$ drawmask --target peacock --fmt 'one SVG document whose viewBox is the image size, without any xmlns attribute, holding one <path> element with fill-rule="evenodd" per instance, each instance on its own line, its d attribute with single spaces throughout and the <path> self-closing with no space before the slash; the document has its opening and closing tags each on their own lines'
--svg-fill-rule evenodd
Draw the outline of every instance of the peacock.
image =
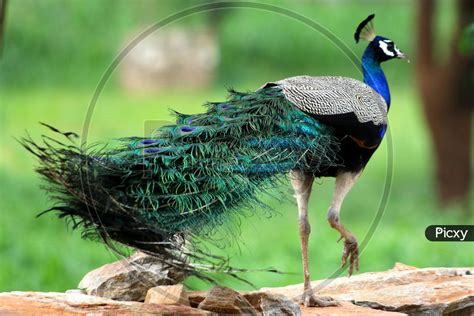
<svg viewBox="0 0 474 316">
<path fill-rule="evenodd" d="M 209 253 L 207 243 L 218 229 L 260 209 L 271 210 L 262 197 L 273 194 L 275 188 L 290 179 L 296 197 L 304 276 L 304 289 L 300 301 L 306 306 L 329 306 L 339 304 L 331 298 L 315 296 L 311 287 L 307 247 L 310 231 L 308 219 L 308 203 L 314 179 L 320 177 L 335 177 L 335 190 L 327 215 L 330 226 L 338 231 L 344 241 L 342 265 L 348 264 L 349 275 L 359 268 L 359 254 L 357 238 L 340 222 L 340 210 L 344 199 L 379 146 L 387 129 L 387 113 L 391 102 L 389 87 L 381 65 L 384 61 L 405 57 L 392 40 L 375 34 L 372 14 L 358 25 L 354 36 L 357 43 L 361 39 L 369 42 L 362 57 L 363 82 L 351 78 L 335 76 L 297 76 L 266 83 L 254 92 L 243 93 L 230 89 L 228 99 L 223 102 L 208 102 L 203 113 L 191 115 L 175 112 L 176 122 L 156 129 L 150 137 L 129 137 L 118 139 L 114 145 L 78 146 L 74 140 L 76 134 L 49 127 L 59 135 L 55 138 L 44 136 L 39 144 L 29 137 L 22 138 L 22 145 L 39 159 L 38 173 L 46 179 L 46 189 L 56 203 L 47 211 L 54 211 L 71 222 L 74 228 L 82 227 L 83 237 L 96 238 L 117 249 L 117 244 L 135 248 L 154 256 L 163 263 L 190 275 L 213 281 L 210 273 L 220 271 L 236 276 L 239 270 L 227 265 L 227 259 Z"/>
</svg>

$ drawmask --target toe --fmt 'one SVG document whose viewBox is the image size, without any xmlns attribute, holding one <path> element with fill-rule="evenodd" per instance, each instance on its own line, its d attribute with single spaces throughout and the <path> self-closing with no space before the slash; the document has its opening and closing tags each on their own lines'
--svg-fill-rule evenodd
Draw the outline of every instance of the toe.
<svg viewBox="0 0 474 316">
<path fill-rule="evenodd" d="M 359 254 L 358 245 L 357 241 L 355 237 L 352 236 L 347 238 L 344 242 L 344 248 L 341 262 L 341 266 L 345 266 L 348 260 L 349 262 L 348 273 L 350 277 L 353 273 L 355 268 L 356 271 L 360 270 L 359 269 Z"/>
</svg>

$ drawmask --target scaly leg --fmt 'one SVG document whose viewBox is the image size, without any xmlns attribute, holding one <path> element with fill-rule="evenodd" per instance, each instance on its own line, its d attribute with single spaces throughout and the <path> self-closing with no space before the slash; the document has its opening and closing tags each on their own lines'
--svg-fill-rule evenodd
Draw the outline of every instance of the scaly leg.
<svg viewBox="0 0 474 316">
<path fill-rule="evenodd" d="M 339 215 L 342 203 L 345 197 L 361 174 L 361 172 L 356 173 L 346 172 L 340 172 L 336 177 L 335 188 L 332 202 L 327 215 L 329 224 L 341 234 L 341 236 L 339 240 L 344 239 L 344 250 L 343 250 L 341 266 L 344 266 L 349 258 L 349 275 L 352 275 L 354 269 L 359 270 L 359 254 L 357 238 L 341 224 Z"/>
<path fill-rule="evenodd" d="M 308 203 L 314 178 L 313 176 L 299 171 L 292 171 L 290 177 L 295 193 L 295 197 L 297 202 L 299 215 L 299 227 L 301 242 L 302 255 L 304 275 L 304 291 L 302 295 L 301 301 L 306 307 L 313 306 L 318 306 L 322 307 L 329 306 L 339 306 L 338 302 L 329 297 L 318 297 L 314 295 L 312 288 L 308 264 L 309 264 L 308 257 L 308 239 L 311 230 L 307 215 Z"/>
</svg>

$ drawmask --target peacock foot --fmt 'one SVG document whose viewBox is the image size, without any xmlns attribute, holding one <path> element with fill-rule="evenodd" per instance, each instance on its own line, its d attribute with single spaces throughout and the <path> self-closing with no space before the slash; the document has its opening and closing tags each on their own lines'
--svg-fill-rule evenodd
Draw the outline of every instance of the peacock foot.
<svg viewBox="0 0 474 316">
<path fill-rule="evenodd" d="M 306 307 L 325 307 L 336 306 L 340 306 L 340 303 L 336 300 L 330 297 L 324 296 L 315 296 L 311 290 L 309 291 L 305 291 L 301 297 L 300 302 L 300 304 L 302 304 Z"/>
<path fill-rule="evenodd" d="M 354 270 L 359 271 L 359 252 L 357 239 L 353 236 L 352 235 L 344 239 L 344 247 L 341 262 L 341 267 L 345 266 L 348 260 L 349 260 L 349 270 L 348 272 L 350 277 L 353 274 Z"/>
</svg>

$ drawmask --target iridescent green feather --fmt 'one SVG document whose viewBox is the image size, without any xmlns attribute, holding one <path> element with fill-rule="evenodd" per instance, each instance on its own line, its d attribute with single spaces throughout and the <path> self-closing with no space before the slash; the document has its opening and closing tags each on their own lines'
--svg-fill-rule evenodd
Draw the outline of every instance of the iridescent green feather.
<svg viewBox="0 0 474 316">
<path fill-rule="evenodd" d="M 203 275 L 191 263 L 197 261 L 216 262 L 192 240 L 212 233 L 224 224 L 262 208 L 269 208 L 261 201 L 262 194 L 269 193 L 284 180 L 289 171 L 297 169 L 315 173 L 335 165 L 338 145 L 331 129 L 308 116 L 289 103 L 277 87 L 267 87 L 252 93 L 239 93 L 232 90 L 227 102 L 207 103 L 207 112 L 194 115 L 176 114 L 176 124 L 159 128 L 150 138 L 125 138 L 120 140 L 120 146 L 95 151 L 91 148 L 86 152 L 77 147 L 61 144 L 48 144 L 40 146 L 28 139 L 22 140 L 25 146 L 40 158 L 41 164 L 38 170 L 49 182 L 57 204 L 53 209 L 58 210 L 61 216 L 71 216 L 84 226 L 88 235 L 100 235 L 106 243 L 112 240 L 143 250 L 156 256 L 168 264 L 177 266 L 189 274 Z M 225 269 L 225 265 L 217 264 L 213 268 Z"/>
</svg>

